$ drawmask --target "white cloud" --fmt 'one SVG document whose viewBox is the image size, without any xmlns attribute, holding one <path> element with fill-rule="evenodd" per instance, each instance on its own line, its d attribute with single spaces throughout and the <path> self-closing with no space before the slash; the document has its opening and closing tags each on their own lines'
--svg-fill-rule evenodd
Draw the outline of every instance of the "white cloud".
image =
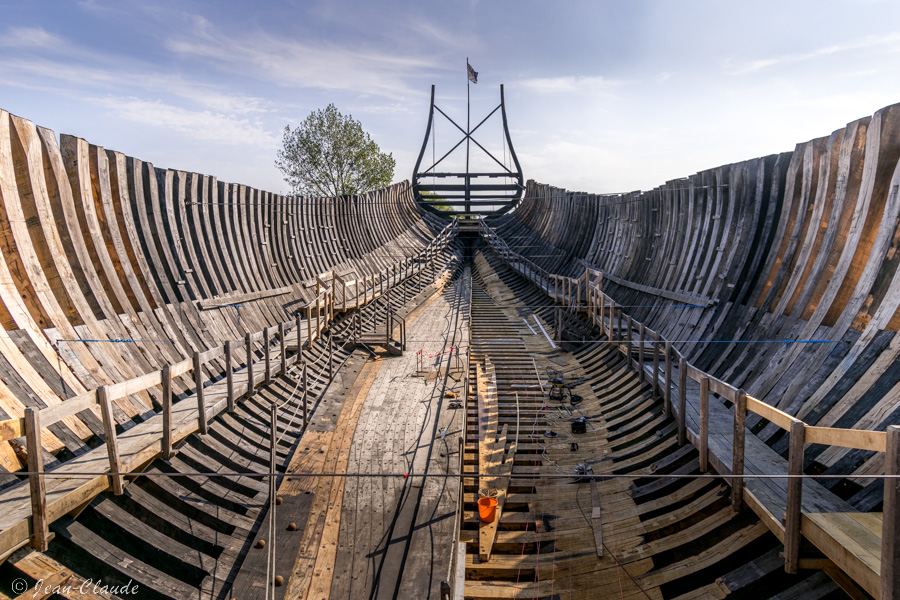
<svg viewBox="0 0 900 600">
<path fill-rule="evenodd" d="M 259 121 L 206 111 L 195 111 L 157 101 L 150 101 L 133 97 L 110 97 L 88 99 L 94 103 L 111 110 L 121 118 L 143 124 L 175 131 L 192 139 L 222 144 L 252 146 L 269 150 L 276 148 L 280 140 L 277 134 L 265 128 Z"/>
<path fill-rule="evenodd" d="M 726 61 L 726 69 L 732 74 L 738 75 L 752 73 L 764 70 L 777 65 L 802 62 L 817 58 L 855 50 L 874 48 L 881 48 L 890 52 L 900 51 L 900 33 L 892 31 L 892 33 L 880 36 L 869 36 L 851 42 L 826 46 L 804 53 L 790 53 L 775 57 L 754 60 L 742 65 L 733 67 Z"/>
<path fill-rule="evenodd" d="M 407 85 L 406 80 L 438 67 L 426 57 L 392 53 L 365 47 L 351 48 L 344 44 L 324 43 L 308 44 L 298 40 L 274 38 L 258 33 L 239 38 L 221 35 L 207 21 L 201 20 L 190 36 L 169 39 L 164 43 L 167 49 L 183 57 L 196 57 L 212 61 L 219 69 L 285 87 L 303 89 L 313 88 L 384 97 L 399 101 L 408 99 L 414 91 Z"/>
<path fill-rule="evenodd" d="M 0 47 L 27 49 L 59 49 L 64 45 L 63 41 L 57 36 L 48 32 L 44 29 L 40 27 L 9 27 L 0 37 Z"/>
<path fill-rule="evenodd" d="M 594 93 L 609 90 L 624 85 L 623 81 L 609 79 L 601 76 L 565 76 L 550 78 L 535 78 L 525 79 L 518 82 L 522 86 L 539 93 Z"/>
</svg>

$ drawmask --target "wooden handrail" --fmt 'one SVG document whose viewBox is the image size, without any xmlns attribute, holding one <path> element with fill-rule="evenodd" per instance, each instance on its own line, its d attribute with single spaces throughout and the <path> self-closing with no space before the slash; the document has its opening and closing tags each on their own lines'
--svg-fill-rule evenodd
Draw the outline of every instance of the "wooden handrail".
<svg viewBox="0 0 900 600">
<path fill-rule="evenodd" d="M 193 372 L 197 410 L 196 429 L 205 434 L 208 421 L 224 410 L 233 411 L 235 398 L 232 358 L 234 344 L 246 344 L 247 385 L 244 394 L 251 396 L 258 381 L 270 382 L 271 376 L 270 344 L 273 334 L 279 338 L 281 354 L 278 366 L 279 372 L 286 371 L 285 340 L 289 326 L 295 323 L 299 354 L 302 327 L 298 311 L 296 320 L 282 322 L 254 333 L 247 333 L 243 340 L 229 340 L 220 346 L 200 352 L 195 350 L 191 356 L 177 363 L 164 365 L 163 369 L 141 375 L 125 381 L 103 386 L 39 411 L 27 409 L 24 417 L 0 421 L 0 442 L 26 436 L 29 477 L 29 491 L 32 507 L 32 543 L 40 550 L 45 550 L 49 539 L 48 525 L 53 515 L 48 515 L 44 480 L 42 475 L 41 431 L 54 423 L 96 406 L 100 409 L 110 468 L 109 482 L 105 489 L 111 488 L 115 494 L 122 494 L 125 483 L 124 474 L 145 463 L 145 456 L 133 464 L 120 461 L 112 401 L 158 386 L 163 387 L 162 414 L 163 426 L 158 438 L 147 439 L 147 449 L 158 443 L 159 452 L 167 459 L 171 456 L 174 445 L 191 433 L 190 426 L 173 431 L 171 378 Z M 308 322 L 312 317 L 312 306 L 316 307 L 316 336 L 309 335 L 307 342 L 311 342 L 325 331 L 335 312 L 336 281 L 346 288 L 344 281 L 335 276 L 329 286 L 316 276 L 317 291 L 316 298 L 306 306 Z M 209 407 L 205 404 L 203 366 L 210 361 L 224 356 L 227 391 L 226 398 Z M 420 272 L 426 268 L 434 253 L 447 247 L 458 228 L 455 221 L 449 225 L 414 257 Z M 371 277 L 372 300 L 376 297 L 376 286 L 380 283 L 383 294 L 385 281 L 389 283 L 392 271 L 396 275 L 396 264 Z M 304 361 L 302 375 L 303 394 L 302 401 L 304 429 L 308 421 L 309 384 L 307 365 Z M 254 358 L 253 343 L 263 341 L 263 372 L 259 379 L 253 374 Z M 333 378 L 333 349 L 329 335 L 329 377 Z M 404 260 L 404 277 L 413 274 L 412 260 Z M 405 323 L 401 318 L 401 337 L 405 346 Z M 363 304 L 369 300 L 367 284 Z M 95 493 L 103 491 L 103 486 L 96 486 Z M 357 293 L 356 308 L 360 306 Z"/>
<path fill-rule="evenodd" d="M 45 428 L 82 411 L 98 406 L 97 390 L 92 390 L 39 410 L 41 427 Z M 107 386 L 107 394 L 111 402 L 162 384 L 162 370 L 158 370 Z M 25 418 L 19 417 L 0 421 L 0 442 L 12 440 L 26 435 Z M 457 225 L 455 221 L 446 227 L 426 246 L 414 258 L 418 258 L 430 252 L 445 248 L 456 233 Z M 318 297 L 300 309 L 306 309 L 325 299 L 323 309 L 327 309 L 327 314 L 333 318 L 335 292 L 332 286 L 328 286 Z M 170 376 L 174 378 L 191 372 L 194 368 L 193 357 L 189 357 L 169 366 Z M 225 343 L 200 353 L 200 365 L 225 355 Z M 270 336 L 278 332 L 280 326 L 288 328 L 295 322 L 292 320 L 266 328 Z M 373 294 L 375 282 L 385 280 L 390 274 L 390 267 L 372 278 Z M 265 332 L 261 330 L 250 334 L 250 342 L 258 342 L 264 338 Z M 239 345 L 246 340 L 232 340 L 231 343 Z M 286 293 L 280 289 L 276 290 L 279 294 Z M 317 281 L 325 284 L 316 276 Z"/>
<path fill-rule="evenodd" d="M 565 304 L 570 301 L 582 311 L 588 313 L 589 320 L 599 325 L 604 334 L 612 340 L 612 327 L 607 327 L 604 319 L 608 317 L 611 325 L 616 304 L 599 286 L 591 281 L 591 276 L 601 279 L 610 276 L 588 267 L 580 278 L 574 278 L 556 274 L 548 273 L 523 256 L 510 249 L 503 239 L 481 222 L 482 234 L 490 245 L 507 264 L 543 289 L 546 294 Z M 880 452 L 886 452 L 887 434 L 881 431 L 809 426 L 804 423 L 806 443 L 812 443 Z M 746 410 L 764 418 L 786 431 L 790 431 L 792 423 L 802 421 L 760 400 L 746 396 Z M 704 378 L 708 380 L 709 391 L 734 403 L 741 392 L 735 387 L 697 368 L 684 360 L 684 365 L 690 378 L 699 383 Z M 597 295 L 598 303 L 589 302 L 582 307 L 571 291 L 584 281 Z M 646 327 L 642 336 L 639 351 L 643 355 L 643 341 L 648 337 L 656 337 L 656 333 Z M 659 341 L 667 345 L 674 354 L 673 360 L 683 359 L 681 353 L 660 336 Z M 619 345 L 621 351 L 627 352 L 631 344 L 629 327 L 625 348 Z M 665 380 L 665 373 L 659 374 L 658 362 L 654 379 L 661 377 Z M 642 328 L 642 324 L 633 321 L 630 325 Z M 630 352 L 627 358 L 628 364 L 632 363 Z M 540 280 L 547 279 L 547 287 Z M 549 284 L 551 280 L 554 284 L 552 291 Z M 522 265 L 530 265 L 527 269 Z"/>
</svg>

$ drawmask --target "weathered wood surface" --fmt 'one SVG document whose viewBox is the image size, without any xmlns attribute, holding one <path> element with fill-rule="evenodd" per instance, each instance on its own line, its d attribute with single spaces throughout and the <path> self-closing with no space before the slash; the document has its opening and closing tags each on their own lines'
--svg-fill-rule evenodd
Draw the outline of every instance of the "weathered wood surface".
<svg viewBox="0 0 900 600">
<path fill-rule="evenodd" d="M 447 367 L 452 367 L 457 357 L 446 353 L 429 366 L 429 373 L 416 375 L 417 355 L 408 354 L 369 364 L 351 395 L 355 406 L 352 413 L 341 412 L 334 435 L 325 451 L 323 470 L 331 472 L 371 473 L 374 477 L 319 478 L 303 538 L 303 543 L 292 572 L 286 597 L 344 598 L 349 597 L 439 597 L 442 582 L 447 580 L 453 543 L 456 487 L 444 479 L 420 479 L 416 474 L 452 472 L 459 460 L 454 451 L 463 413 L 445 408 L 452 400 L 444 397 L 448 390 L 463 396 L 458 369 L 447 375 Z M 432 288 L 410 302 L 425 304 L 411 313 L 404 312 L 413 340 L 442 339 L 446 346 L 453 346 L 466 337 L 465 304 L 457 285 L 442 291 Z"/>
</svg>

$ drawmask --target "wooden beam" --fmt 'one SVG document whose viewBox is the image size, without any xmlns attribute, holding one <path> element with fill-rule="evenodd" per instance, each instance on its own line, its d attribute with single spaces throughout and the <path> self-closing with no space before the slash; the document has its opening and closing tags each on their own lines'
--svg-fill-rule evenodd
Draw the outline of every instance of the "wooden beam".
<svg viewBox="0 0 900 600">
<path fill-rule="evenodd" d="M 279 322 L 278 326 L 278 330 L 280 357 L 280 366 L 279 373 L 284 375 L 287 369 L 286 344 L 285 322 Z"/>
<path fill-rule="evenodd" d="M 709 456 L 709 377 L 700 377 L 700 396 L 699 417 L 700 421 L 699 426 L 700 430 L 699 435 L 699 459 L 700 471 L 705 474 L 708 470 Z"/>
<path fill-rule="evenodd" d="M 119 458 L 118 445 L 112 408 L 107 386 L 101 386 L 98 390 L 98 400 L 100 405 L 110 469 L 111 473 L 110 477 L 114 494 L 121 495 L 124 490 L 123 478 L 121 474 L 121 463 Z"/>
<path fill-rule="evenodd" d="M 254 388 L 253 379 L 253 349 L 252 345 L 251 334 L 247 333 L 245 337 L 246 355 L 247 385 L 247 398 L 252 397 Z"/>
<path fill-rule="evenodd" d="M 195 351 L 192 356 L 193 362 L 194 381 L 196 390 L 196 399 L 198 410 L 198 430 L 200 434 L 208 434 L 208 422 L 204 397 L 203 378 L 202 365 L 199 352 Z"/>
<path fill-rule="evenodd" d="M 162 457 L 166 460 L 170 459 L 173 455 L 172 428 L 172 393 L 171 386 L 172 382 L 171 369 L 171 365 L 165 364 L 162 370 L 162 407 L 163 411 L 162 438 Z"/>
<path fill-rule="evenodd" d="M 271 366 L 270 343 L 269 327 L 263 328 L 264 369 L 264 385 L 268 386 L 271 382 Z"/>
<path fill-rule="evenodd" d="M 303 430 L 306 430 L 308 423 L 308 401 L 309 391 L 308 368 L 308 363 L 304 359 L 303 366 L 302 376 L 303 386 L 302 407 L 303 409 Z"/>
<path fill-rule="evenodd" d="M 226 394 L 227 410 L 230 414 L 235 411 L 235 397 L 234 388 L 233 365 L 233 352 L 232 341 L 228 340 L 225 344 L 226 379 Z"/>
<path fill-rule="evenodd" d="M 640 322 L 639 331 L 638 365 L 639 380 L 642 382 L 646 379 L 645 369 L 644 371 L 645 357 L 646 329 L 644 324 Z"/>
<path fill-rule="evenodd" d="M 800 421 L 793 421 L 790 430 L 788 474 L 794 476 L 788 479 L 787 486 L 787 495 L 784 548 L 785 558 L 785 571 L 790 574 L 796 574 L 799 566 L 800 533 L 802 500 L 802 480 L 799 476 L 803 473 L 805 433 L 805 424 Z"/>
<path fill-rule="evenodd" d="M 664 346 L 665 350 L 665 358 L 664 371 L 665 385 L 664 396 L 665 412 L 666 418 L 671 417 L 673 412 L 672 407 L 672 350 L 670 341 L 666 341 Z"/>
<path fill-rule="evenodd" d="M 679 396 L 677 424 L 678 434 L 678 442 L 679 446 L 684 446 L 686 442 L 686 416 L 685 414 L 687 402 L 687 367 L 686 362 L 683 358 L 679 358 Z"/>
<path fill-rule="evenodd" d="M 739 390 L 734 407 L 733 453 L 732 458 L 732 472 L 733 478 L 731 482 L 732 487 L 731 496 L 732 508 L 735 513 L 740 511 L 743 499 L 744 481 L 743 483 L 744 464 L 745 442 L 746 412 L 746 405 L 747 397 L 743 390 Z"/>
<path fill-rule="evenodd" d="M 900 600 L 900 540 L 900 520 L 897 515 L 900 510 L 900 444 L 900 426 L 892 425 L 887 428 L 886 445 L 883 514 L 881 560 L 881 597 L 885 600 Z"/>
<path fill-rule="evenodd" d="M 47 516 L 46 490 L 44 476 L 41 436 L 40 411 L 31 408 L 25 408 L 25 428 L 27 459 L 27 466 L 30 473 L 28 477 L 32 510 L 32 528 L 33 532 L 32 543 L 33 547 L 40 552 L 46 551 L 50 540 L 49 527 Z"/>
<path fill-rule="evenodd" d="M 652 382 L 653 388 L 654 398 L 658 398 L 660 395 L 660 388 L 659 381 L 660 377 L 659 366 L 660 361 L 659 357 L 661 345 L 660 337 L 657 332 L 653 332 L 654 342 L 654 349 L 653 372 Z"/>
</svg>

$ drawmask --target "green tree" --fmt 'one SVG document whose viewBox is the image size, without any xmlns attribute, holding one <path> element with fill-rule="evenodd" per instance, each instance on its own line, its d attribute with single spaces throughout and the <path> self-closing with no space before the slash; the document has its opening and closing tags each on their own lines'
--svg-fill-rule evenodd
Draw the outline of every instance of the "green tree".
<svg viewBox="0 0 900 600">
<path fill-rule="evenodd" d="M 392 154 L 382 152 L 378 146 L 363 129 L 360 122 L 347 115 L 342 115 L 332 103 L 325 108 L 314 111 L 296 128 L 285 127 L 283 134 L 283 148 L 278 151 L 275 164 L 283 173 L 294 194 L 313 196 L 336 196 L 362 193 L 385 187 L 391 183 L 395 162 Z"/>
</svg>

